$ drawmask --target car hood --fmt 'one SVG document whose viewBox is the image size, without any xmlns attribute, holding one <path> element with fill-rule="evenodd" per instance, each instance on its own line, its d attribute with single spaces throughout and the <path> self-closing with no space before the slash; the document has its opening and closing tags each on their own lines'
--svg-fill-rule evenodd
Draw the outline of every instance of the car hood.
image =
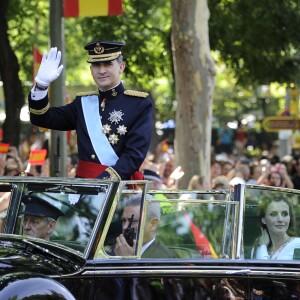
<svg viewBox="0 0 300 300">
<path fill-rule="evenodd" d="M 16 235 L 0 235 L 0 275 L 6 274 L 9 272 L 24 272 L 25 270 L 29 272 L 35 272 L 50 275 L 59 275 L 73 273 L 81 269 L 85 263 L 85 259 L 79 255 L 76 251 L 72 251 L 68 248 L 49 241 L 44 241 L 37 239 Z"/>
</svg>

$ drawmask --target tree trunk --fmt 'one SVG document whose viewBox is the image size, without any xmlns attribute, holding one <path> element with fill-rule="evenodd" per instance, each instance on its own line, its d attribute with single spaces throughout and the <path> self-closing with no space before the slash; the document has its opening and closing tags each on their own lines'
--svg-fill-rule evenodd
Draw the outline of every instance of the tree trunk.
<svg viewBox="0 0 300 300">
<path fill-rule="evenodd" d="M 215 76 L 214 65 L 210 52 L 208 28 L 209 11 L 207 4 L 207 0 L 172 0 L 172 38 L 173 58 L 175 69 L 175 77 L 177 108 L 176 113 L 175 146 L 175 152 L 177 164 L 181 166 L 185 174 L 179 182 L 179 188 L 186 188 L 190 179 L 193 175 L 204 175 L 209 183 L 210 181 L 211 130 L 213 92 L 214 88 L 214 80 Z"/>
<path fill-rule="evenodd" d="M 20 135 L 20 111 L 25 102 L 21 82 L 18 76 L 19 70 L 19 66 L 17 58 L 10 45 L 8 37 L 8 27 L 6 17 L 5 17 L 9 0 L 1 0 L 0 5 L 0 73 L 3 83 L 5 102 L 5 108 L 6 118 L 3 127 L 4 141 L 18 147 Z"/>
</svg>

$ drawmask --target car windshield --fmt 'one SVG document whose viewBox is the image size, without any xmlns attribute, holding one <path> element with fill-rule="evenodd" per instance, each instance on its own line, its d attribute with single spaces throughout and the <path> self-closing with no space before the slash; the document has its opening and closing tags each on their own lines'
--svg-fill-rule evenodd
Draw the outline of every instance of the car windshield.
<svg viewBox="0 0 300 300">
<path fill-rule="evenodd" d="M 13 192 L 7 192 L 14 201 L 10 201 L 10 210 L 14 212 L 15 220 L 8 220 L 5 229 L 2 226 L 2 232 L 7 233 L 12 233 L 16 235 L 26 236 L 26 238 L 37 238 L 41 240 L 47 240 L 76 250 L 82 256 L 90 245 L 90 241 L 97 225 L 97 219 L 102 209 L 108 194 L 109 186 L 105 184 L 96 186 L 62 184 L 32 183 L 25 183 L 13 188 Z"/>
<path fill-rule="evenodd" d="M 138 256 L 144 258 L 175 258 L 179 259 L 196 258 L 212 259 L 223 258 L 232 258 L 235 245 L 232 236 L 236 230 L 235 226 L 238 213 L 239 202 L 233 200 L 231 191 L 216 192 L 176 191 L 150 191 L 143 193 L 124 191 L 122 195 L 111 212 L 111 219 L 108 219 L 107 223 L 111 222 L 103 245 L 99 244 L 95 258 L 108 257 L 115 258 L 121 256 Z M 130 234 L 133 234 L 130 242 Z"/>
<path fill-rule="evenodd" d="M 272 261 L 277 260 L 300 260 L 300 240 L 299 236 L 300 208 L 300 191 L 259 186 L 246 186 L 245 191 L 245 202 L 243 223 L 243 232 L 244 258 L 249 259 L 268 260 Z"/>
</svg>

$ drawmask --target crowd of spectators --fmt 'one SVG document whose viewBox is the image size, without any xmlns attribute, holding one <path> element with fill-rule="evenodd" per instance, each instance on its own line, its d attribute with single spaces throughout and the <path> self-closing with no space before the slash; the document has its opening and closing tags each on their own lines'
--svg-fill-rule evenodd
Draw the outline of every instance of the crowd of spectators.
<svg viewBox="0 0 300 300">
<path fill-rule="evenodd" d="M 192 190 L 215 190 L 230 189 L 237 184 L 247 184 L 264 185 L 288 188 L 300 189 L 300 156 L 287 154 L 281 158 L 278 154 L 279 147 L 276 142 L 272 144 L 268 150 L 262 150 L 260 154 L 254 157 L 245 156 L 246 142 L 240 138 L 237 144 L 233 142 L 232 152 L 222 152 L 212 155 L 210 174 L 210 180 L 207 180 L 205 174 L 195 174 L 190 178 L 187 189 Z M 149 169 L 156 172 L 160 183 L 159 188 L 164 189 L 176 189 L 178 181 L 184 174 L 184 169 L 177 173 L 179 167 L 176 164 L 175 156 L 172 149 L 169 151 L 162 151 L 162 146 L 156 154 L 149 154 L 141 168 L 144 169 Z"/>
<path fill-rule="evenodd" d="M 239 183 L 243 183 L 300 189 L 300 156 L 286 154 L 283 158 L 278 155 L 278 147 L 276 143 L 273 143 L 269 150 L 264 150 L 255 157 L 250 157 L 245 155 L 246 143 L 244 134 L 241 128 L 238 141 L 232 143 L 232 151 L 220 152 L 212 155 L 210 172 L 211 176 L 209 180 L 205 174 L 195 174 L 190 178 L 186 189 L 193 190 L 208 190 L 212 189 L 216 190 L 229 189 Z M 176 165 L 176 160 L 173 148 L 165 140 L 158 144 L 155 153 L 149 153 L 140 169 L 144 174 L 145 178 L 151 181 L 150 187 L 153 189 L 176 189 L 178 182 L 184 173 L 180 166 Z M 21 145 L 18 150 L 16 147 L 9 147 L 8 153 L 4 154 L 0 154 L 0 176 L 13 176 L 25 171 L 34 176 L 46 177 L 50 176 L 49 160 L 47 158 L 42 165 L 32 165 L 28 164 L 28 160 L 30 149 L 43 147 L 43 141 L 38 140 L 33 142 L 30 146 L 25 147 Z M 76 149 L 72 146 L 69 150 L 69 155 L 67 159 L 66 177 L 75 177 L 76 173 L 77 161 Z M 27 151 L 27 155 L 23 153 Z"/>
</svg>

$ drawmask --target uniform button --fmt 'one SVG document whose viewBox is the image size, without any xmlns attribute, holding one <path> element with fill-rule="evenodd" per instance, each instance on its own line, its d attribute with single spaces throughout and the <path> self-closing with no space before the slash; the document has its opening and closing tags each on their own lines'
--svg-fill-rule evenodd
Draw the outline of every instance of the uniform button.
<svg viewBox="0 0 300 300">
<path fill-rule="evenodd" d="M 96 156 L 93 154 L 91 155 L 91 159 L 95 159 Z"/>
</svg>

